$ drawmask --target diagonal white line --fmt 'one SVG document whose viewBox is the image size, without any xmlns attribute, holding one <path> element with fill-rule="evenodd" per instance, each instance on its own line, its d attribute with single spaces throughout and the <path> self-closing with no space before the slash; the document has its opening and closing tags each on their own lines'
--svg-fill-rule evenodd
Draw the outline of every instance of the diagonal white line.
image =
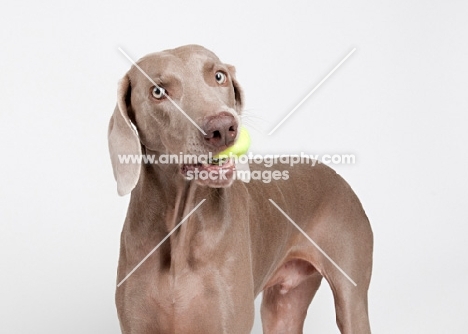
<svg viewBox="0 0 468 334">
<path fill-rule="evenodd" d="M 206 133 L 197 125 L 195 121 L 186 114 L 183 109 L 179 106 L 166 94 L 164 90 L 161 91 L 163 91 L 165 96 L 182 114 L 204 135 L 206 135 Z M 119 51 L 146 77 L 154 86 L 160 89 L 161 89 L 148 74 L 141 69 L 120 47 L 118 47 Z"/>
<path fill-rule="evenodd" d="M 268 199 L 288 220 L 306 237 L 323 255 L 341 272 L 354 286 L 358 285 L 348 276 L 344 270 L 339 267 L 326 253 L 326 252 L 321 249 L 300 227 L 279 207 L 272 199 Z"/>
<path fill-rule="evenodd" d="M 308 93 L 299 103 L 299 104 L 294 107 L 282 120 L 282 121 L 273 128 L 268 135 L 270 135 L 277 130 L 278 127 L 290 117 L 292 113 L 298 109 L 319 87 L 346 61 L 346 59 L 352 55 L 356 49 L 355 47 L 354 49 L 345 56 L 340 62 L 340 63 L 333 68 L 331 72 L 320 81 L 311 92 Z"/>
<path fill-rule="evenodd" d="M 181 220 L 179 224 L 174 227 L 157 245 L 157 246 L 152 249 L 135 267 L 120 283 L 118 283 L 117 287 L 120 287 L 137 269 L 155 252 L 161 245 L 165 241 L 187 220 L 192 214 L 195 211 L 203 204 L 206 199 L 204 199 L 195 207 Z"/>
</svg>

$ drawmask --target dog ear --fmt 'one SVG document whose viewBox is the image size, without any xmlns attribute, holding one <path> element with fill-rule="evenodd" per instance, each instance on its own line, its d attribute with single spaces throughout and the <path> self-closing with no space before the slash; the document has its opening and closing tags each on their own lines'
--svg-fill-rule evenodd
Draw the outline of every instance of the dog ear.
<svg viewBox="0 0 468 334">
<path fill-rule="evenodd" d="M 227 65 L 232 81 L 234 90 L 235 96 L 236 107 L 235 108 L 238 113 L 241 113 L 243 109 L 244 103 L 244 93 L 242 88 L 236 78 L 236 70 L 234 66 L 232 65 Z"/>
<path fill-rule="evenodd" d="M 139 179 L 141 166 L 133 161 L 120 161 L 121 157 L 132 155 L 140 156 L 142 151 L 138 133 L 133 127 L 129 117 L 131 86 L 127 75 L 119 81 L 118 88 L 117 104 L 110 120 L 108 131 L 108 142 L 113 171 L 114 177 L 117 182 L 117 188 L 119 196 L 123 196 L 131 192 L 136 185 Z"/>
</svg>

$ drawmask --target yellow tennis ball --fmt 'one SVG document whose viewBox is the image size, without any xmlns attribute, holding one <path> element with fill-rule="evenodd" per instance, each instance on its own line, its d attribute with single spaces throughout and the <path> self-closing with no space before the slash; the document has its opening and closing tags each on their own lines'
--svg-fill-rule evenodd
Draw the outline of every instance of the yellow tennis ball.
<svg viewBox="0 0 468 334">
<path fill-rule="evenodd" d="M 240 133 L 235 143 L 234 144 L 223 151 L 219 153 L 215 156 L 212 158 L 217 159 L 227 158 L 231 156 L 237 156 L 244 155 L 248 150 L 250 146 L 251 141 L 250 136 L 247 129 L 243 126 L 240 130 Z"/>
</svg>

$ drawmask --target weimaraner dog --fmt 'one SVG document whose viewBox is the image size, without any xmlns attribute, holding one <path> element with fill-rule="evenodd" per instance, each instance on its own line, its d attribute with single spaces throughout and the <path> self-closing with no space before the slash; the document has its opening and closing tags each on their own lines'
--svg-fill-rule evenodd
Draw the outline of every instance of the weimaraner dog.
<svg viewBox="0 0 468 334">
<path fill-rule="evenodd" d="M 336 172 L 324 165 L 298 164 L 292 167 L 279 163 L 269 168 L 251 163 L 251 172 L 271 170 L 286 171 L 289 177 L 267 183 L 260 180 L 245 182 L 235 178 L 235 166 L 231 159 L 218 164 L 148 163 L 137 164 L 121 163 L 119 155 L 150 155 L 158 158 L 166 154 L 206 155 L 219 153 L 234 143 L 239 134 L 243 104 L 243 92 L 236 78 L 234 67 L 220 62 L 216 55 L 201 46 L 191 45 L 147 55 L 138 61 L 119 83 L 117 104 L 109 126 L 109 147 L 114 174 L 120 195 L 131 193 L 130 204 L 123 228 L 117 278 L 119 283 L 160 243 L 158 248 L 116 290 L 116 304 L 122 332 L 135 334 L 152 333 L 251 333 L 254 317 L 254 298 L 263 291 L 261 314 L 264 333 L 301 333 L 308 307 L 324 276 L 332 289 L 335 303 L 337 324 L 342 333 L 370 333 L 367 297 L 372 265 L 373 237 L 369 222 L 359 200 L 349 186 Z M 187 173 L 194 170 L 212 171 L 219 179 L 187 179 Z M 310 241 L 278 210 L 279 206 L 311 239 Z M 188 214 L 205 199 L 193 213 Z M 173 234 L 161 242 L 173 230 Z M 191 123 L 186 115 L 200 128 Z"/>
</svg>

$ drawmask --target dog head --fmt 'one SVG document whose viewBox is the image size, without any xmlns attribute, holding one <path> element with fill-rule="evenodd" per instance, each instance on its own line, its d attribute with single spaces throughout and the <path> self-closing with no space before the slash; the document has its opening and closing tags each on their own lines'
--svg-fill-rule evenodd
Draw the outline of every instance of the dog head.
<svg viewBox="0 0 468 334">
<path fill-rule="evenodd" d="M 140 164 L 130 163 L 122 163 L 122 156 L 141 156 L 143 152 L 156 152 L 160 154 L 167 154 L 196 156 L 217 154 L 233 144 L 238 135 L 240 127 L 240 116 L 243 105 L 243 92 L 235 76 L 235 70 L 233 66 L 222 63 L 214 53 L 200 46 L 190 45 L 147 55 L 138 61 L 119 82 L 116 107 L 110 121 L 108 133 L 109 147 L 114 174 L 120 195 L 128 194 L 137 184 L 141 168 Z M 229 161 L 223 166 L 197 163 L 188 164 L 178 161 L 182 178 L 194 170 L 210 172 L 214 175 L 223 171 L 227 179 L 197 179 L 198 183 L 213 187 L 226 187 L 232 183 L 233 165 Z"/>
</svg>

